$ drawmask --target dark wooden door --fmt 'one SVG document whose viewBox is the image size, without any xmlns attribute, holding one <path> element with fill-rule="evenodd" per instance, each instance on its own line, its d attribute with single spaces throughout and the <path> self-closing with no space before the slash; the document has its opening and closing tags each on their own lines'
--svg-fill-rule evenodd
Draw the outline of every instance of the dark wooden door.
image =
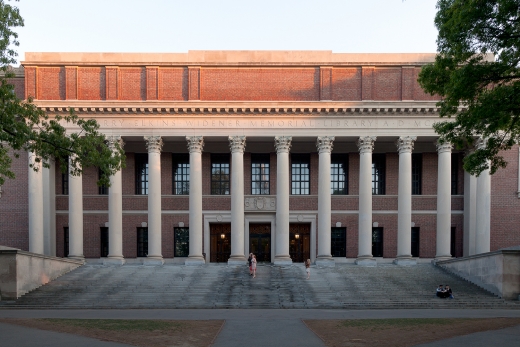
<svg viewBox="0 0 520 347">
<path fill-rule="evenodd" d="M 256 256 L 257 262 L 271 262 L 271 224 L 249 224 L 249 243 L 250 247 L 249 249 L 249 253 L 252 253 Z"/>
<path fill-rule="evenodd" d="M 210 245 L 211 249 L 210 262 L 226 262 L 229 260 L 231 252 L 231 224 L 210 224 Z"/>
<path fill-rule="evenodd" d="M 289 250 L 290 256 L 293 262 L 303 262 L 310 258 L 310 224 L 291 223 L 289 233 Z"/>
</svg>

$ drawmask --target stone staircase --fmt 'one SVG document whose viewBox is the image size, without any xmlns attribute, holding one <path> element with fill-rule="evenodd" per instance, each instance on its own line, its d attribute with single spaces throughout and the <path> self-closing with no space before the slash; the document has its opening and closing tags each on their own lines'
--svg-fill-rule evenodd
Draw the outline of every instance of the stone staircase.
<svg viewBox="0 0 520 347">
<path fill-rule="evenodd" d="M 305 270 L 302 264 L 283 267 L 259 263 L 256 279 L 251 277 L 246 266 L 241 267 L 213 264 L 196 267 L 180 265 L 146 266 L 129 264 L 122 266 L 85 265 L 32 292 L 13 302 L 0 301 L 0 309 L 15 308 L 228 308 L 332 308 L 355 309 L 440 308 L 507 308 L 520 309 L 520 303 L 513 301 L 506 301 L 495 296 L 474 285 L 430 264 L 407 267 L 385 264 L 374 267 L 364 267 L 348 264 L 338 264 L 333 268 L 311 267 L 311 280 L 305 280 Z M 435 296 L 435 289 L 440 283 L 449 285 L 454 289 L 455 300 L 440 299 Z"/>
</svg>

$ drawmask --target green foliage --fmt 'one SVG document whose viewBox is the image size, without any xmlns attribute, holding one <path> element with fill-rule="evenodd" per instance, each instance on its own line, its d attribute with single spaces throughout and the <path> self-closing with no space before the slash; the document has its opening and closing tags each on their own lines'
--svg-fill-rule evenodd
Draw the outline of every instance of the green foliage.
<svg viewBox="0 0 520 347">
<path fill-rule="evenodd" d="M 464 169 L 473 174 L 479 174 L 489 167 L 492 173 L 507 165 L 499 151 L 510 149 L 515 144 L 520 143 L 520 10 L 520 0 L 439 0 L 437 4 L 438 11 L 435 20 L 435 24 L 439 31 L 437 42 L 438 52 L 434 63 L 424 66 L 419 76 L 419 82 L 427 93 L 440 95 L 442 99 L 438 104 L 441 117 L 453 119 L 436 123 L 434 128 L 443 141 L 452 142 L 458 150 L 473 146 L 477 137 L 487 138 L 487 145 L 483 148 L 478 148 L 464 158 Z"/>
<path fill-rule="evenodd" d="M 105 135 L 99 132 L 99 124 L 93 119 L 83 119 L 74 114 L 71 109 L 69 115 L 50 118 L 29 99 L 25 101 L 17 98 L 13 86 L 9 81 L 15 76 L 10 66 L 16 63 L 17 52 L 12 48 L 19 45 L 17 40 L 18 36 L 12 29 L 25 25 L 18 9 L 10 4 L 10 0 L 0 0 L 0 150 L 0 185 L 4 184 L 5 178 L 14 178 L 14 174 L 11 170 L 11 163 L 10 152 L 16 157 L 20 157 L 20 152 L 34 152 L 44 167 L 49 167 L 50 160 L 57 160 L 65 173 L 67 169 L 67 159 L 71 158 L 71 173 L 78 176 L 85 167 L 96 166 L 101 169 L 102 176 L 97 184 L 109 186 L 109 176 L 119 170 L 124 162 L 124 151 L 116 142 L 114 152 L 107 146 Z M 76 130 L 69 133 L 65 129 L 64 125 Z M 38 170 L 38 166 L 34 166 L 33 170 Z"/>
</svg>

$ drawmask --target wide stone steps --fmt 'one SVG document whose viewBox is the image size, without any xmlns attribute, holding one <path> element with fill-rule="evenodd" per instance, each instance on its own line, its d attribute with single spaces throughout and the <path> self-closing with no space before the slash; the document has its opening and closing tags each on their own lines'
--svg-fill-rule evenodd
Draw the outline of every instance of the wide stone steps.
<svg viewBox="0 0 520 347">
<path fill-rule="evenodd" d="M 348 309 L 391 308 L 520 308 L 517 302 L 502 300 L 475 286 L 430 264 L 405 267 L 384 264 L 376 267 L 362 267 L 349 264 L 339 264 L 332 268 L 311 267 L 311 280 L 305 280 L 305 270 L 302 264 L 283 267 L 260 264 L 255 278 L 250 277 L 246 266 L 240 267 L 210 264 L 198 267 L 188 267 L 181 265 L 147 266 L 131 265 L 105 267 L 98 265 L 85 265 L 30 293 L 14 302 L 0 302 L 0 308 L 344 308 Z M 435 289 L 440 283 L 449 285 L 454 289 L 455 300 L 440 299 L 435 296 Z"/>
</svg>

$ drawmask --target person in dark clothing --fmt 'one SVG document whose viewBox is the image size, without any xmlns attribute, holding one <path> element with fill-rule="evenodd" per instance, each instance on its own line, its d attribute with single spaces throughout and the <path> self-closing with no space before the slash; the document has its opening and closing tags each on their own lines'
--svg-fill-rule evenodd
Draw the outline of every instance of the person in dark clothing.
<svg viewBox="0 0 520 347">
<path fill-rule="evenodd" d="M 449 285 L 446 285 L 444 289 L 445 293 L 445 297 L 452 299 L 454 299 L 454 297 L 451 289 Z"/>
<path fill-rule="evenodd" d="M 442 284 L 440 284 L 436 290 L 436 296 L 440 298 L 444 298 L 445 297 L 444 294 L 444 289 Z"/>
</svg>

